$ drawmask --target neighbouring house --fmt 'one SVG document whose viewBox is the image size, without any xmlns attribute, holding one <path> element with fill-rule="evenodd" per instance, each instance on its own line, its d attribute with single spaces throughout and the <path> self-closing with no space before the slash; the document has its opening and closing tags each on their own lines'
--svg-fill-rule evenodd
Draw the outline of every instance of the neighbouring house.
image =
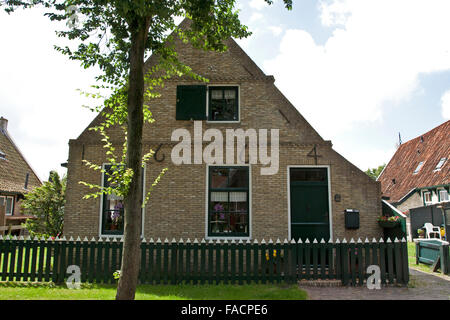
<svg viewBox="0 0 450 320">
<path fill-rule="evenodd" d="M 41 185 L 41 181 L 23 155 L 7 130 L 8 120 L 1 116 L 0 121 L 0 216 L 0 234 L 11 226 L 11 230 L 15 230 L 14 233 L 19 233 L 21 229 L 20 224 L 32 217 L 21 215 L 20 201 L 24 198 L 24 194 Z"/>
<path fill-rule="evenodd" d="M 226 41 L 229 50 L 223 53 L 201 51 L 176 39 L 175 47 L 181 60 L 199 74 L 209 79 L 207 84 L 183 77 L 170 79 L 160 91 L 161 97 L 149 102 L 155 122 L 144 126 L 143 141 L 144 153 L 151 148 L 158 151 L 145 167 L 143 190 L 147 191 L 162 168 L 169 169 L 151 194 L 150 201 L 143 210 L 142 235 L 147 238 L 208 239 L 304 239 L 337 239 L 380 238 L 383 233 L 376 220 L 381 214 L 381 194 L 380 183 L 373 180 L 333 149 L 331 141 L 324 140 L 275 86 L 273 76 L 266 75 L 238 45 L 232 38 Z M 108 185 L 104 175 L 83 165 L 83 160 L 88 160 L 109 169 L 100 134 L 86 128 L 78 138 L 69 141 L 68 176 L 66 199 L 64 235 L 71 237 L 108 237 L 121 236 L 123 232 L 123 204 L 121 198 L 113 195 L 86 200 L 81 198 L 91 190 L 78 183 L 82 180 L 89 183 Z M 273 129 L 279 129 L 279 161 L 274 174 L 262 174 L 261 169 L 270 166 L 259 161 L 255 164 L 249 158 L 251 142 L 245 143 L 245 149 L 234 147 L 223 152 L 223 161 L 207 164 L 195 155 L 196 149 L 207 150 L 212 140 L 210 129 L 217 129 L 214 134 L 223 134 L 223 142 L 214 141 L 220 146 L 224 146 L 228 130 L 242 129 L 251 136 L 251 128 L 260 136 L 267 129 L 267 139 L 275 138 Z M 171 154 L 179 148 L 179 140 L 172 141 L 172 136 L 176 129 L 185 129 L 181 133 L 193 137 L 194 145 L 185 156 L 191 164 L 175 164 Z M 124 141 L 122 129 L 115 127 L 107 130 L 112 143 L 119 151 Z M 103 118 L 99 114 L 88 127 L 100 124 Z M 146 63 L 147 69 L 157 62 L 153 55 Z M 232 162 L 225 161 L 227 155 L 234 151 Z M 267 152 L 274 156 L 272 145 L 268 142 Z M 346 210 L 352 217 L 346 225 Z M 245 152 L 241 164 L 234 157 L 240 157 Z"/>
<path fill-rule="evenodd" d="M 409 217 L 409 210 L 420 207 L 433 205 L 439 203 L 449 201 L 450 185 L 450 167 L 449 163 L 450 149 L 450 120 L 435 128 L 413 139 L 401 144 L 394 155 L 381 173 L 377 180 L 381 183 L 382 196 L 392 205 L 407 216 L 407 224 L 410 225 Z"/>
</svg>

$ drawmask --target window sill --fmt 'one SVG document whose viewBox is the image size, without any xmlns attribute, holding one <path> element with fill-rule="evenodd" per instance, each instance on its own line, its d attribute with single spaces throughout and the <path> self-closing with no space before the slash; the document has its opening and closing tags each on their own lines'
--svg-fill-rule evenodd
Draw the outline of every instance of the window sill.
<svg viewBox="0 0 450 320">
<path fill-rule="evenodd" d="M 232 121 L 216 121 L 206 120 L 206 123 L 217 124 L 236 124 L 240 123 L 240 120 Z"/>
<path fill-rule="evenodd" d="M 207 236 L 206 235 L 205 240 L 219 240 L 223 241 L 227 240 L 228 241 L 233 241 L 231 240 L 237 241 L 241 240 L 244 241 L 251 240 L 251 236 L 245 236 L 247 237 L 241 236 L 243 237 L 237 236 L 233 237 L 233 236 Z"/>
</svg>

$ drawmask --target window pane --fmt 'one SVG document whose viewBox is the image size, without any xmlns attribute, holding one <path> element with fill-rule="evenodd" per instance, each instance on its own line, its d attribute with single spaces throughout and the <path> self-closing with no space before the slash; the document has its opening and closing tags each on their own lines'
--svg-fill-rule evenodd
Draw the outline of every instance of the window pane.
<svg viewBox="0 0 450 320">
<path fill-rule="evenodd" d="M 211 99 L 214 100 L 222 100 L 223 98 L 223 91 L 221 90 L 211 90 Z"/>
<path fill-rule="evenodd" d="M 225 169 L 214 168 L 212 169 L 211 170 L 211 188 L 226 188 L 227 186 L 228 174 L 229 170 L 225 168 Z"/>
<path fill-rule="evenodd" d="M 4 204 L 4 200 L 5 198 L 4 197 L 0 197 L 0 206 L 3 206 Z"/>
<path fill-rule="evenodd" d="M 441 158 L 436 167 L 435 170 L 440 170 L 444 164 L 446 160 L 446 158 Z"/>
<path fill-rule="evenodd" d="M 106 202 L 106 207 L 104 211 L 104 220 L 105 224 L 103 230 L 107 232 L 123 232 L 124 218 L 123 201 L 118 199 L 116 200 L 112 199 L 108 199 Z"/>
<path fill-rule="evenodd" d="M 225 90 L 224 93 L 224 99 L 227 100 L 235 100 L 236 98 L 236 91 L 234 90 Z"/>
<path fill-rule="evenodd" d="M 445 190 L 440 190 L 440 201 L 448 201 L 449 199 L 448 192 Z"/>
<path fill-rule="evenodd" d="M 238 121 L 238 106 L 237 87 L 232 87 L 230 88 L 210 88 L 209 112 L 210 116 L 210 120 L 215 121 Z"/>
<path fill-rule="evenodd" d="M 230 168 L 230 176 L 228 188 L 247 188 L 248 186 L 248 168 Z"/>
<path fill-rule="evenodd" d="M 247 192 L 230 192 L 230 211 L 245 213 L 247 213 Z"/>
<path fill-rule="evenodd" d="M 293 182 L 326 182 L 327 180 L 327 169 L 323 168 L 292 168 L 294 169 L 290 169 L 290 181 Z"/>
<path fill-rule="evenodd" d="M 420 170 L 423 164 L 423 162 L 420 162 L 414 172 L 414 174 L 418 173 Z"/>
<path fill-rule="evenodd" d="M 10 215 L 12 214 L 13 204 L 13 198 L 11 197 L 7 197 L 6 200 L 6 214 Z"/>
</svg>

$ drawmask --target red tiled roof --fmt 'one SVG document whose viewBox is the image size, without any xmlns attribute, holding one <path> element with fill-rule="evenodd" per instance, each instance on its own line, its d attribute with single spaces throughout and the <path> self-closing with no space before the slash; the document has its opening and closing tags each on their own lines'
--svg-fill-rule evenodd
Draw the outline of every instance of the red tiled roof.
<svg viewBox="0 0 450 320">
<path fill-rule="evenodd" d="M 0 129 L 0 149 L 5 155 L 7 159 L 0 159 L 0 192 L 21 193 L 25 193 L 33 188 L 41 185 L 42 183 L 25 159 L 22 154 L 9 135 L 8 132 Z M 26 176 L 29 172 L 28 186 L 27 190 L 24 189 Z"/>
<path fill-rule="evenodd" d="M 377 180 L 381 182 L 381 187 L 382 195 L 390 198 L 389 202 L 393 203 L 398 202 L 412 190 L 417 188 L 421 188 L 449 184 L 450 180 L 450 120 L 418 137 L 400 145 L 396 152 L 383 171 Z M 441 158 L 447 158 L 441 170 L 434 171 Z M 424 162 L 418 174 L 413 174 L 420 162 Z"/>
</svg>

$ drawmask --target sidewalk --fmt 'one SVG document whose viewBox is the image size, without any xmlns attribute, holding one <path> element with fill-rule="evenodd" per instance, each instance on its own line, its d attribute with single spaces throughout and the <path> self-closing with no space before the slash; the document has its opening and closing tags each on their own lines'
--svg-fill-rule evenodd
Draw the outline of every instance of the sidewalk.
<svg viewBox="0 0 450 320">
<path fill-rule="evenodd" d="M 414 269 L 410 269 L 410 281 L 408 287 L 383 287 L 379 290 L 370 290 L 366 287 L 318 287 L 300 286 L 301 289 L 307 292 L 310 300 L 450 300 L 450 277 L 425 273 Z"/>
</svg>

